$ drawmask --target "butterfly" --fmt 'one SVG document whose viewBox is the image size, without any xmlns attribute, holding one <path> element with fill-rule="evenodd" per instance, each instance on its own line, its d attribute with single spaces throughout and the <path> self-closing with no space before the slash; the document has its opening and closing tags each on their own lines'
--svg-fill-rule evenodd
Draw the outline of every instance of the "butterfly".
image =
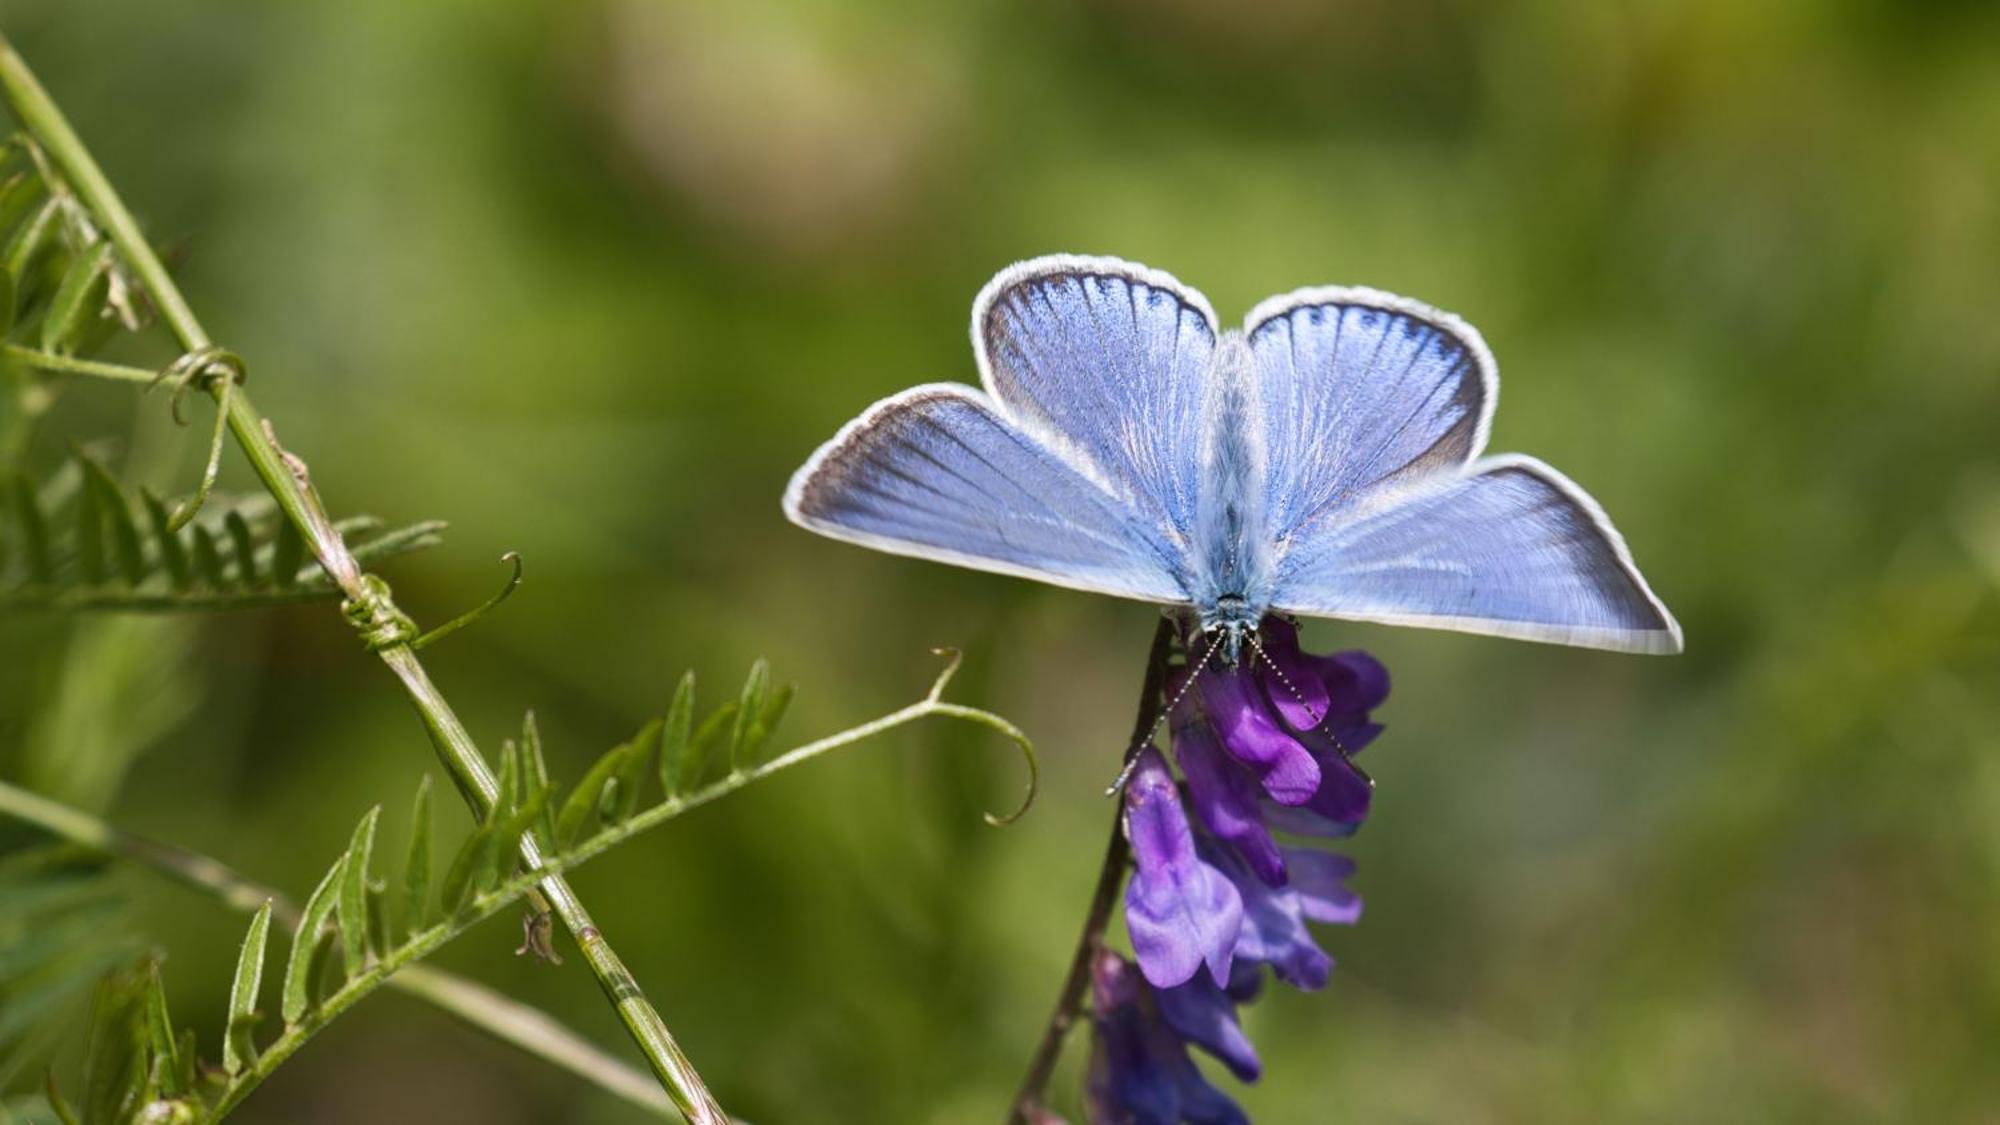
<svg viewBox="0 0 2000 1125">
<path fill-rule="evenodd" d="M 1659 653 L 1681 650 L 1681 628 L 1639 572 L 1622 538 L 1590 495 L 1540 460 L 1517 454 L 1482 457 L 1498 390 L 1496 362 L 1476 330 L 1455 316 L 1390 293 L 1355 287 L 1304 288 L 1257 304 L 1240 330 L 1222 330 L 1206 297 L 1163 272 L 1114 258 L 1052 255 L 1019 263 L 996 275 L 974 301 L 971 334 L 982 385 L 923 384 L 879 401 L 841 429 L 793 475 L 783 501 L 789 519 L 817 533 L 876 549 L 1189 610 L 1229 662 L 1270 612 L 1438 628 L 1605 649 Z"/>
</svg>

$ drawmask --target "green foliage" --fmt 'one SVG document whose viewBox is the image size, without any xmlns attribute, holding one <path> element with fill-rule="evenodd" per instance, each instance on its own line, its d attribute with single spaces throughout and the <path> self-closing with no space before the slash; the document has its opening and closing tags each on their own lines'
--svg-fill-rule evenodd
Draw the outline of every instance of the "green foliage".
<svg viewBox="0 0 2000 1125">
<path fill-rule="evenodd" d="M 184 527 L 172 529 L 165 503 L 146 492 L 135 498 L 91 451 L 82 448 L 40 485 L 17 471 L 0 491 L 0 608 L 163 612 L 245 608 L 293 601 L 335 599 L 339 593 L 317 564 L 305 564 L 303 541 L 267 496 L 214 505 Z M 359 516 L 337 522 L 355 557 L 365 563 L 437 545 L 443 523 L 426 521 L 391 529 L 374 517 Z"/>
<path fill-rule="evenodd" d="M 100 874 L 101 862 L 62 844 L 17 849 L 0 858 L 0 1087 L 33 1065 L 50 1041 L 63 1030 L 63 1014 L 76 1011 L 102 974 L 114 965 L 129 960 L 135 950 L 119 899 Z"/>
</svg>

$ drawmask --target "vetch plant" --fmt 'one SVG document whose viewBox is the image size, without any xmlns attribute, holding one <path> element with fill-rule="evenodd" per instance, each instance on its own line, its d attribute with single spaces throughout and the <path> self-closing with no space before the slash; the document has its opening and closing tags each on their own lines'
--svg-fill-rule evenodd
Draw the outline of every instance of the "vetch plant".
<svg viewBox="0 0 2000 1125">
<path fill-rule="evenodd" d="M 1387 697 L 1387 672 L 1365 653 L 1312 656 L 1300 650 L 1293 614 L 1414 625 L 1624 651 L 1678 652 L 1682 635 L 1595 500 L 1550 467 L 1521 455 L 1481 458 L 1498 392 L 1497 367 L 1479 334 L 1459 318 L 1391 293 L 1342 286 L 1300 290 L 1257 305 L 1240 330 L 1222 331 L 1206 298 L 1164 273 L 1117 259 L 1059 255 L 1019 263 L 994 278 L 974 301 L 971 331 L 982 387 L 923 385 L 876 403 L 821 447 L 793 477 L 783 507 L 804 528 L 864 546 L 1165 605 L 1115 793 L 1122 799 L 1086 922 L 1056 1007 L 1012 1109 L 1016 1122 L 1055 1121 L 1044 1094 L 1069 1027 L 1087 1010 L 1096 1033 L 1086 1103 L 1095 1122 L 1219 1125 L 1247 1119 L 1190 1061 L 1190 1045 L 1210 1053 L 1246 1082 L 1262 1070 L 1235 1014 L 1259 989 L 1264 970 L 1299 989 L 1323 986 L 1332 965 L 1307 923 L 1352 924 L 1361 912 L 1345 857 L 1278 839 L 1345 837 L 1366 818 L 1372 787 L 1353 759 L 1380 731 L 1369 713 Z M 1133 956 L 1113 951 L 1104 938 L 1129 868 L 1123 905 Z M 1176 774 L 1152 739 L 1168 723 Z"/>
<path fill-rule="evenodd" d="M 371 808 L 299 906 L 211 859 L 120 831 L 82 809 L 21 786 L 0 782 L 0 814 L 54 839 L 0 858 L 0 1090 L 48 1045 L 43 1023 L 86 981 L 112 968 L 97 989 L 81 1082 L 69 1086 L 48 1073 L 44 1095 L 30 1103 L 0 1101 L 0 1120 L 199 1122 L 223 1118 L 329 1022 L 381 987 L 397 987 L 654 1112 L 712 1124 L 729 1119 L 565 876 L 570 869 L 659 825 L 782 770 L 910 723 L 939 716 L 979 724 L 1015 743 L 1030 767 L 1023 810 L 1035 791 L 1034 751 L 1023 733 L 998 715 L 943 700 L 956 653 L 919 701 L 851 729 L 775 754 L 769 748 L 793 693 L 757 661 L 739 693 L 698 720 L 692 675 L 682 678 L 666 712 L 596 759 L 569 787 L 552 774 L 533 716 L 488 759 L 416 655 L 493 608 L 519 584 L 520 559 L 500 592 L 473 610 L 424 632 L 369 565 L 439 541 L 440 521 L 390 528 L 370 517 L 332 518 L 307 466 L 247 397 L 247 363 L 212 339 L 88 151 L 22 59 L 0 38 L 0 93 L 18 126 L 0 166 L 0 363 L 11 399 L 0 441 L 0 610 L 173 615 L 308 600 L 338 601 L 340 612 L 414 705 L 452 783 L 478 820 L 433 882 L 432 799 L 428 778 L 415 794 L 413 824 L 395 878 Z M 167 499 L 123 485 L 96 444 L 82 443 L 58 470 L 38 476 L 25 469 L 29 435 L 64 388 L 82 379 L 164 391 L 177 421 L 195 397 L 215 403 L 203 469 L 186 497 Z M 249 914 L 229 992 L 227 1025 L 200 1035 L 173 1022 L 157 960 L 139 959 L 96 875 L 112 859 L 145 865 Z M 524 906 L 522 953 L 557 959 L 556 929 L 567 933 L 652 1072 L 643 1076 L 533 1008 L 417 962 L 485 918 Z M 179 349 L 156 370 L 105 361 L 95 354 L 117 332 L 140 337 L 157 320 Z M 257 474 L 264 496 L 223 498 L 213 490 L 231 440 Z"/>
</svg>

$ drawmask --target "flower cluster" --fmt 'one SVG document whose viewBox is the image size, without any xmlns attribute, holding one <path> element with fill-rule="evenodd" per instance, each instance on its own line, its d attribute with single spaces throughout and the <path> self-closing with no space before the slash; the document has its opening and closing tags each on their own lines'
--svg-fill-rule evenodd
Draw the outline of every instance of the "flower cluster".
<svg viewBox="0 0 2000 1125">
<path fill-rule="evenodd" d="M 1280 981 L 1308 991 L 1326 983 L 1333 961 L 1314 941 L 1308 922 L 1347 924 L 1359 919 L 1361 900 L 1346 886 L 1353 862 L 1321 848 L 1281 842 L 1278 835 L 1326 839 L 1352 835 L 1368 813 L 1371 783 L 1349 760 L 1381 732 L 1368 714 L 1388 696 L 1388 676 L 1379 662 L 1359 651 L 1318 657 L 1300 651 L 1295 625 L 1267 618 L 1240 663 L 1224 666 L 1197 654 L 1169 687 L 1179 702 L 1171 716 L 1171 748 L 1181 781 L 1157 748 L 1143 747 L 1125 786 L 1124 828 L 1135 864 L 1124 902 L 1135 965 L 1114 953 L 1101 953 L 1093 964 L 1095 1043 L 1088 1091 L 1094 1120 L 1142 1125 L 1213 1125 L 1247 1121 L 1239 1107 L 1203 1079 L 1187 1048 L 1201 1047 L 1246 1083 L 1257 1080 L 1261 1065 L 1237 1018 L 1237 1006 L 1255 997 L 1266 965 Z M 1202 654 L 1205 641 L 1191 637 L 1188 650 Z"/>
</svg>

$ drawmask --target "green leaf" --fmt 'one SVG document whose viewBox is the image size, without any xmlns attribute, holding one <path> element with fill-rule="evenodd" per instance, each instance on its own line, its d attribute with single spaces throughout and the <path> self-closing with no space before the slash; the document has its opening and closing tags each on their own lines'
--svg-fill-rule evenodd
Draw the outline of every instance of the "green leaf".
<svg viewBox="0 0 2000 1125">
<path fill-rule="evenodd" d="M 111 530 L 111 545 L 120 569 L 128 585 L 137 586 L 144 580 L 146 573 L 144 555 L 139 533 L 130 505 L 115 478 L 103 464 L 92 457 L 80 455 L 86 476 L 86 496 L 94 489 L 98 497 L 98 502 Z"/>
<path fill-rule="evenodd" d="M 769 682 L 769 664 L 761 657 L 753 662 L 740 694 L 729 740 L 729 762 L 732 772 L 741 770 L 745 751 L 758 715 L 762 709 Z"/>
<path fill-rule="evenodd" d="M 255 1008 L 263 970 L 266 943 L 273 905 L 268 899 L 252 918 L 242 944 L 231 988 L 223 1054 L 223 1069 L 232 1077 L 256 1059 L 257 1053 L 251 1033 L 255 1018 Z"/>
<path fill-rule="evenodd" d="M 83 1117 L 88 1122 L 122 1122 L 128 1120 L 145 1099 L 147 1033 L 143 1014 L 144 976 L 136 971 L 124 970 L 108 974 L 99 984 L 93 998 L 91 1024 L 86 1040 L 83 1076 Z"/>
<path fill-rule="evenodd" d="M 427 772 L 420 781 L 415 798 L 409 844 L 404 867 L 405 893 L 404 921 L 407 933 L 413 934 L 428 927 L 431 917 L 429 899 L 433 834 L 432 815 L 431 776 Z"/>
<path fill-rule="evenodd" d="M 53 581 L 54 565 L 49 546 L 49 538 L 46 519 L 41 509 L 39 498 L 31 480 L 25 474 L 16 474 L 14 478 L 14 509 L 15 521 L 21 532 L 23 546 L 31 576 L 35 582 L 45 584 Z"/>
<path fill-rule="evenodd" d="M 551 782 L 534 713 L 530 710 L 524 714 L 521 744 L 524 791 L 530 801 L 551 790 Z M 543 812 L 540 827 L 544 835 L 553 843 L 555 836 L 554 806 L 549 796 L 541 796 Z"/>
<path fill-rule="evenodd" d="M 474 830 L 462 844 L 449 865 L 441 889 L 441 901 L 448 914 L 456 914 L 469 904 L 476 889 L 478 871 L 498 866 L 501 824 L 489 820 Z"/>
<path fill-rule="evenodd" d="M 42 319 L 41 345 L 44 350 L 66 355 L 74 350 L 78 341 L 103 309 L 113 248 L 109 240 L 100 240 L 72 259 Z"/>
<path fill-rule="evenodd" d="M 691 789 L 697 785 L 706 771 L 715 751 L 729 736 L 740 708 L 739 700 L 731 700 L 712 712 L 696 730 L 691 739 L 682 777 L 683 789 Z"/>
<path fill-rule="evenodd" d="M 280 519 L 276 530 L 271 564 L 273 580 L 280 589 L 288 589 L 296 585 L 299 573 L 304 560 L 304 543 L 299 533 L 289 520 Z"/>
<path fill-rule="evenodd" d="M 16 313 L 16 287 L 12 275 L 0 269 L 0 340 L 4 340 L 13 329 Z"/>
<path fill-rule="evenodd" d="M 218 591 L 228 589 L 229 582 L 215 535 L 203 523 L 194 523 L 191 527 L 194 570 L 208 587 Z"/>
<path fill-rule="evenodd" d="M 81 1125 L 80 1119 L 75 1109 L 59 1091 L 52 1068 L 45 1076 L 45 1096 L 52 1111 L 63 1125 Z"/>
<path fill-rule="evenodd" d="M 741 755 L 743 761 L 755 763 L 790 704 L 795 692 L 795 685 L 788 683 L 779 686 L 768 695 L 749 729 Z"/>
<path fill-rule="evenodd" d="M 240 580 L 245 588 L 258 586 L 260 580 L 256 559 L 255 541 L 247 521 L 240 511 L 232 510 L 225 515 L 225 529 L 232 544 Z"/>
<path fill-rule="evenodd" d="M 0 182 L 0 230 L 14 231 L 44 187 L 38 175 L 24 169 L 16 171 Z"/>
<path fill-rule="evenodd" d="M 593 763 L 577 786 L 562 803 L 557 819 L 555 842 L 559 850 L 569 848 L 587 825 L 594 825 L 606 787 L 619 773 L 628 747 L 620 745 L 608 751 Z"/>
<path fill-rule="evenodd" d="M 28 288 L 23 283 L 28 269 L 45 248 L 52 244 L 60 211 L 60 201 L 52 197 L 43 202 L 22 224 L 15 228 L 6 245 L 5 252 L 5 269 L 21 289 Z"/>
<path fill-rule="evenodd" d="M 655 719 L 648 722 L 624 747 L 624 755 L 618 771 L 618 798 L 613 814 L 614 819 L 621 822 L 633 816 L 638 810 L 645 784 L 656 772 L 656 764 L 662 741 L 663 720 Z"/>
<path fill-rule="evenodd" d="M 337 910 L 345 971 L 351 976 L 361 971 L 367 960 L 369 870 L 377 823 L 381 809 L 379 804 L 368 811 L 355 828 L 346 856 Z"/>
<path fill-rule="evenodd" d="M 166 506 L 151 490 L 141 488 L 141 494 L 161 560 L 167 569 L 172 587 L 176 590 L 186 590 L 191 583 L 191 568 L 187 552 L 178 535 L 170 528 L 170 514 Z"/>
<path fill-rule="evenodd" d="M 680 790 L 690 741 L 694 700 L 695 676 L 692 670 L 685 671 L 675 690 L 663 726 L 659 766 L 659 776 L 664 793 L 670 797 Z"/>
<path fill-rule="evenodd" d="M 149 959 L 145 966 L 145 1025 L 153 1061 L 152 1068 L 164 1094 L 177 1098 L 188 1091 L 182 1082 L 184 1070 L 179 1054 L 179 1043 L 170 1016 L 159 961 Z"/>
<path fill-rule="evenodd" d="M 502 872 L 512 866 L 511 857 L 518 855 L 520 839 L 543 813 L 547 800 L 553 792 L 552 788 L 543 790 L 522 803 L 501 827 L 495 849 L 495 861 L 491 868 L 476 873 L 475 882 L 478 890 L 483 892 L 497 882 Z"/>
<path fill-rule="evenodd" d="M 313 955 L 340 895 L 347 859 L 345 852 L 327 871 L 306 902 L 294 935 L 284 972 L 281 1013 L 286 1025 L 296 1024 L 311 1005 Z"/>
<path fill-rule="evenodd" d="M 87 481 L 79 494 L 75 512 L 78 564 L 85 582 L 93 586 L 103 584 L 108 576 L 105 539 L 103 530 L 104 520 L 103 502 L 98 489 L 92 486 Z"/>
<path fill-rule="evenodd" d="M 502 742 L 494 808 L 489 815 L 497 820 L 511 815 L 520 802 L 521 796 L 520 763 L 518 746 L 510 739 Z"/>
</svg>

